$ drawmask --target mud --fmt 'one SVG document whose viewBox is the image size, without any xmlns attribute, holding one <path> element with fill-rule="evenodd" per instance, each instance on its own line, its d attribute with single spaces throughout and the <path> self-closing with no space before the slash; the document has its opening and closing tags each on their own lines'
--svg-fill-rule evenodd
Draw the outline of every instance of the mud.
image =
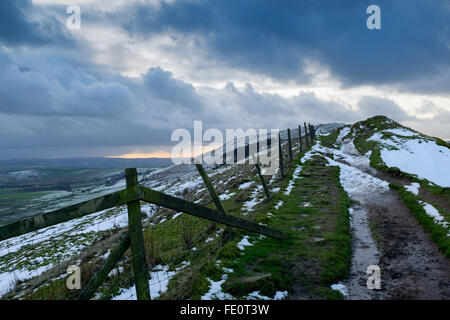
<svg viewBox="0 0 450 320">
<path fill-rule="evenodd" d="M 350 209 L 352 233 L 352 260 L 349 279 L 346 282 L 348 296 L 347 298 L 351 300 L 360 300 L 383 299 L 384 297 L 381 291 L 367 288 L 367 268 L 374 265 L 379 267 L 380 263 L 380 254 L 370 229 L 369 220 L 369 215 L 373 204 L 380 202 L 380 198 L 388 191 L 388 187 L 375 177 L 367 159 L 361 156 L 351 143 L 347 142 L 343 142 L 342 149 L 343 155 L 338 156 L 336 160 L 357 169 L 358 178 L 355 177 L 355 182 L 368 176 L 372 177 L 366 183 L 362 183 L 356 188 L 352 188 L 348 193 L 353 203 Z"/>
<path fill-rule="evenodd" d="M 424 231 L 398 195 L 393 190 L 384 195 L 380 203 L 372 205 L 370 209 L 369 218 L 374 222 L 381 241 L 381 253 L 380 264 L 382 279 L 382 289 L 384 298 L 389 299 L 450 299 L 450 261 L 439 251 L 437 246 Z"/>
<path fill-rule="evenodd" d="M 361 192 L 362 198 L 353 196 L 359 203 L 353 206 L 353 252 L 351 272 L 347 285 L 350 299 L 450 299 L 450 261 L 443 255 L 425 232 L 395 191 L 390 189 L 381 192 L 375 187 L 371 193 Z M 381 290 L 371 290 L 367 288 L 366 283 L 368 275 L 364 272 L 369 264 L 378 264 L 381 269 Z M 369 166 L 363 161 L 358 162 L 352 161 L 353 166 L 370 175 L 386 181 L 404 185 L 408 182 L 379 172 Z M 344 147 L 343 151 L 351 157 L 355 157 L 353 149 Z M 378 250 L 374 249 L 374 238 L 377 239 Z M 369 221 L 373 224 L 374 228 L 369 228 Z M 339 160 L 346 163 L 345 157 Z"/>
</svg>

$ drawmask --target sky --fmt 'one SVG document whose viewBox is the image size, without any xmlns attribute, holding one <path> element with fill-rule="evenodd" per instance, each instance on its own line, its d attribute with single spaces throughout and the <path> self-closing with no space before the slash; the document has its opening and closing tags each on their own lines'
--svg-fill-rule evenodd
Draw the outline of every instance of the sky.
<svg viewBox="0 0 450 320">
<path fill-rule="evenodd" d="M 172 131 L 178 128 L 192 129 L 194 120 L 202 120 L 204 130 L 211 128 L 292 128 L 305 121 L 315 124 L 330 122 L 352 123 L 375 115 L 382 114 L 428 135 L 450 140 L 450 2 L 446 0 L 297 0 L 293 1 L 281 0 L 83 0 L 0 0 L 0 159 L 87 157 L 165 157 L 170 155 Z M 374 3 L 380 7 L 381 29 L 368 29 L 366 8 Z M 66 11 L 72 3 L 80 7 L 80 29 L 67 28 L 67 19 L 73 14 Z"/>
</svg>

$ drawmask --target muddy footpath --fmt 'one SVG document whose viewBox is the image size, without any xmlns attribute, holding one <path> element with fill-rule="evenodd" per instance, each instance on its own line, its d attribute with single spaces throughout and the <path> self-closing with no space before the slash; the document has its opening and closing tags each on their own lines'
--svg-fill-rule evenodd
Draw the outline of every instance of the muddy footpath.
<svg viewBox="0 0 450 320">
<path fill-rule="evenodd" d="M 405 300 L 418 299 L 422 300 L 433 299 L 450 299 L 450 261 L 444 254 L 439 251 L 437 246 L 426 233 L 406 206 L 395 190 L 390 189 L 382 191 L 375 189 L 370 194 L 366 193 L 363 201 L 357 201 L 352 207 L 354 212 L 352 221 L 353 231 L 353 251 L 351 275 L 347 282 L 348 290 L 348 299 L 398 299 Z M 380 267 L 381 277 L 380 289 L 368 289 L 366 283 L 369 276 L 365 271 L 370 264 L 376 264 Z M 404 185 L 410 182 L 395 178 L 366 166 L 360 166 L 359 169 L 381 180 Z M 345 162 L 345 158 L 340 160 Z"/>
</svg>

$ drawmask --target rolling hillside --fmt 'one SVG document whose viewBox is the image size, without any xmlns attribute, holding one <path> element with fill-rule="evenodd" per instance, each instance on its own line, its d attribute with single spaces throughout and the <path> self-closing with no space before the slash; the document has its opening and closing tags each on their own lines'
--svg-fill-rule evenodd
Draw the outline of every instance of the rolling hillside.
<svg viewBox="0 0 450 320">
<path fill-rule="evenodd" d="M 229 228 L 181 213 L 147 204 L 142 205 L 145 247 L 150 270 L 150 287 L 152 298 L 165 299 L 392 299 L 423 298 L 450 299 L 449 225 L 450 221 L 449 177 L 450 149 L 442 140 L 426 136 L 380 115 L 351 125 L 327 124 L 316 126 L 317 139 L 312 147 L 300 151 L 297 131 L 292 129 L 293 161 L 289 162 L 287 135 L 282 133 L 285 179 L 279 173 L 265 178 L 272 196 L 267 201 L 253 165 L 225 165 L 206 168 L 227 213 L 283 231 L 289 237 L 282 241 Z M 75 299 L 78 292 L 67 289 L 65 285 L 67 265 L 81 265 L 83 286 L 111 253 L 110 249 L 127 229 L 127 210 L 122 206 L 0 242 L 0 295 L 5 299 Z M 141 185 L 209 207 L 215 207 L 200 177 L 193 165 L 181 165 L 153 171 L 140 172 L 139 181 Z M 96 294 L 94 299 L 136 299 L 130 257 L 128 253 Z M 366 286 L 366 268 L 376 264 L 382 269 L 381 290 L 369 290 Z M 307 146 L 303 135 L 302 146 Z"/>
</svg>

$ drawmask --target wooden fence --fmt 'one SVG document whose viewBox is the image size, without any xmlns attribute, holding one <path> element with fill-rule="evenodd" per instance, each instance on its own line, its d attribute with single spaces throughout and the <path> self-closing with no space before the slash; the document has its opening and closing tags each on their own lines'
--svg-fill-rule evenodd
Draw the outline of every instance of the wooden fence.
<svg viewBox="0 0 450 320">
<path fill-rule="evenodd" d="M 96 291 L 106 280 L 108 275 L 129 248 L 131 248 L 134 279 L 136 286 L 136 293 L 139 300 L 150 300 L 149 279 L 149 272 L 145 255 L 140 201 L 142 201 L 178 211 L 211 221 L 281 240 L 285 238 L 282 232 L 244 219 L 226 214 L 225 210 L 206 172 L 201 164 L 195 164 L 217 209 L 217 210 L 206 207 L 147 188 L 138 184 L 137 170 L 133 168 L 125 169 L 126 188 L 116 192 L 50 212 L 36 215 L 5 226 L 0 227 L 0 241 L 82 217 L 90 214 L 126 204 L 128 213 L 128 231 L 124 235 L 103 264 L 79 295 L 79 299 L 84 300 L 90 299 Z M 259 165 L 257 158 L 255 165 L 267 199 L 271 198 Z M 309 125 L 309 142 L 307 127 L 305 122 L 305 140 L 308 147 L 312 143 L 315 136 L 314 126 Z M 279 139 L 279 161 L 281 178 L 284 178 L 284 170 L 281 139 Z M 289 160 L 292 161 L 292 146 L 290 130 L 288 128 L 288 148 Z M 299 124 L 299 151 L 302 151 L 301 128 Z"/>
</svg>

